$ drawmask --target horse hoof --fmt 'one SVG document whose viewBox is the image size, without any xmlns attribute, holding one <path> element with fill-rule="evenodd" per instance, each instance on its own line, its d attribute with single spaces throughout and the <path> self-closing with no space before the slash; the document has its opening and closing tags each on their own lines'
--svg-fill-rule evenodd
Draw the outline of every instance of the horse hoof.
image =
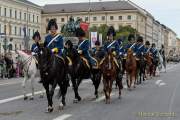
<svg viewBox="0 0 180 120">
<path fill-rule="evenodd" d="M 24 100 L 27 100 L 29 98 L 26 96 L 25 95 Z"/>
<path fill-rule="evenodd" d="M 50 113 L 53 112 L 53 107 L 49 107 L 46 109 L 46 113 Z"/>
<path fill-rule="evenodd" d="M 78 99 L 74 99 L 73 102 L 74 103 L 78 103 L 80 101 Z"/>
<path fill-rule="evenodd" d="M 34 100 L 34 97 L 30 97 L 30 100 Z"/>
</svg>

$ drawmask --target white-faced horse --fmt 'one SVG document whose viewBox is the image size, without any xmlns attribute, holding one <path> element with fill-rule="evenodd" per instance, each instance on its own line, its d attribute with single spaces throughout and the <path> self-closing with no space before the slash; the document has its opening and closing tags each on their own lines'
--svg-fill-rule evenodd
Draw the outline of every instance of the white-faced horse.
<svg viewBox="0 0 180 120">
<path fill-rule="evenodd" d="M 39 71 L 36 66 L 37 61 L 34 56 L 30 55 L 29 55 L 26 53 L 22 51 L 18 50 L 16 51 L 18 52 L 12 51 L 12 54 L 14 61 L 17 61 L 15 62 L 19 61 L 22 66 L 23 70 L 24 79 L 22 83 L 24 98 L 24 100 L 27 100 L 28 98 L 26 86 L 27 81 L 30 81 L 31 83 L 31 85 L 32 95 L 30 96 L 30 100 L 33 100 L 34 98 L 34 84 L 35 78 L 40 78 L 40 74 Z M 40 93 L 40 97 L 42 98 L 44 94 L 44 92 L 45 92 L 43 88 L 42 87 L 42 92 Z"/>
</svg>

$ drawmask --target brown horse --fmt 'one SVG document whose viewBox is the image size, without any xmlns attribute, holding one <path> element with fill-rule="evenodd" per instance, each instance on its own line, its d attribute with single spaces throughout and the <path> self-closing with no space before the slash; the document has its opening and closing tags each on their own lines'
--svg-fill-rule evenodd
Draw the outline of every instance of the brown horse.
<svg viewBox="0 0 180 120">
<path fill-rule="evenodd" d="M 147 75 L 148 73 L 151 78 L 152 78 L 153 70 L 153 58 L 151 53 L 149 52 L 145 55 L 146 63 L 146 77 L 147 79 Z"/>
<path fill-rule="evenodd" d="M 115 59 L 113 55 L 111 55 L 113 54 L 109 52 L 105 57 L 100 63 L 100 67 L 102 72 L 103 78 L 104 91 L 106 99 L 106 104 L 110 104 L 110 93 L 111 95 L 113 81 L 116 80 L 117 72 L 117 67 L 114 59 Z M 118 82 L 119 90 L 119 98 L 121 98 L 121 92 L 122 86 L 120 82 Z"/>
<path fill-rule="evenodd" d="M 127 81 L 127 85 L 130 90 L 132 85 L 133 84 L 134 89 L 135 87 L 136 78 L 137 66 L 136 59 L 133 55 L 133 50 L 129 48 L 127 52 L 126 65 L 127 79 L 126 77 Z"/>
</svg>

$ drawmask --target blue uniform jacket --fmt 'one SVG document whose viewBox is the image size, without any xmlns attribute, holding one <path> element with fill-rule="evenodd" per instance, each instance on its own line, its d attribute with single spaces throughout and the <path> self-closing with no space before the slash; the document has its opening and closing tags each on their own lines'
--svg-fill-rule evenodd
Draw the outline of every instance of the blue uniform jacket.
<svg viewBox="0 0 180 120">
<path fill-rule="evenodd" d="M 155 58 L 157 57 L 157 49 L 155 48 L 151 48 L 150 51 L 152 54 L 154 59 Z"/>
<path fill-rule="evenodd" d="M 118 42 L 116 41 L 111 41 L 113 42 L 108 41 L 104 44 L 104 48 L 105 52 L 108 52 L 111 48 L 113 52 L 114 51 L 115 51 L 117 55 L 119 52 L 119 50 L 120 46 Z M 113 44 L 112 45 L 112 43 L 113 43 Z"/>
<path fill-rule="evenodd" d="M 64 41 L 62 36 L 60 35 L 49 45 L 48 45 L 50 42 L 55 36 L 53 36 L 50 34 L 48 34 L 45 38 L 45 39 L 44 43 L 46 47 L 50 48 L 52 50 L 54 48 L 58 48 L 58 54 L 62 54 L 63 46 L 63 41 Z"/>
<path fill-rule="evenodd" d="M 36 44 L 37 43 L 33 43 L 31 47 L 31 52 L 38 53 L 38 48 Z"/>
<path fill-rule="evenodd" d="M 136 50 L 135 51 L 137 56 L 139 56 L 143 53 L 144 55 L 144 49 L 145 49 L 144 45 L 140 44 L 136 45 L 136 49 L 135 47 Z"/>
<path fill-rule="evenodd" d="M 127 51 L 133 44 L 130 43 L 126 45 L 124 49 L 125 49 L 125 53 L 127 53 Z M 136 52 L 136 43 L 132 48 L 133 51 Z"/>
</svg>

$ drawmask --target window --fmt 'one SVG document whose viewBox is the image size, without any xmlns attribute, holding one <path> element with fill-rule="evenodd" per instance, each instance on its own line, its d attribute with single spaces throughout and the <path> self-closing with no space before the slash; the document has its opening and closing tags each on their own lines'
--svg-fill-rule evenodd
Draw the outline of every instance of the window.
<svg viewBox="0 0 180 120">
<path fill-rule="evenodd" d="M 122 16 L 119 16 L 119 20 L 122 20 Z"/>
<path fill-rule="evenodd" d="M 21 44 L 19 44 L 19 47 L 21 51 Z"/>
<path fill-rule="evenodd" d="M 10 18 L 12 18 L 12 9 L 10 9 Z"/>
<path fill-rule="evenodd" d="M 4 25 L 4 32 L 6 35 L 6 25 Z"/>
<path fill-rule="evenodd" d="M 61 22 L 64 22 L 64 18 L 61 18 Z"/>
<path fill-rule="evenodd" d="M 29 19 L 28 19 L 30 23 L 30 17 L 31 17 L 29 13 Z"/>
<path fill-rule="evenodd" d="M 33 24 L 34 22 L 34 14 L 33 16 Z"/>
<path fill-rule="evenodd" d="M 17 19 L 17 11 L 15 9 L 15 19 Z"/>
<path fill-rule="evenodd" d="M 101 19 L 103 22 L 105 20 L 105 16 L 102 16 Z"/>
<path fill-rule="evenodd" d="M 37 16 L 37 24 L 39 21 L 39 16 Z"/>
<path fill-rule="evenodd" d="M 22 32 L 21 34 L 21 26 L 19 29 L 19 34 L 21 37 Z"/>
<path fill-rule="evenodd" d="M 29 28 L 28 32 L 28 36 L 32 35 L 30 34 L 31 30 Z"/>
<path fill-rule="evenodd" d="M 19 16 L 20 21 L 21 20 L 22 14 L 20 11 Z"/>
<path fill-rule="evenodd" d="M 97 19 L 97 17 L 93 17 L 93 21 L 96 21 Z"/>
<path fill-rule="evenodd" d="M 17 27 L 15 26 L 14 30 L 14 34 L 17 35 Z"/>
<path fill-rule="evenodd" d="M 127 18 L 129 20 L 131 20 L 131 15 L 128 15 Z"/>
<path fill-rule="evenodd" d="M 4 15 L 6 18 L 6 8 L 4 8 Z"/>
<path fill-rule="evenodd" d="M 85 17 L 85 22 L 88 21 L 88 17 Z"/>
<path fill-rule="evenodd" d="M 26 22 L 26 13 L 24 13 L 24 19 Z"/>
<path fill-rule="evenodd" d="M 0 25 L 0 34 L 1 32 L 1 23 Z"/>
<path fill-rule="evenodd" d="M 17 44 L 15 44 L 15 50 L 17 50 Z"/>
<path fill-rule="evenodd" d="M 114 16 L 110 16 L 110 20 L 114 20 Z"/>
<path fill-rule="evenodd" d="M 13 34 L 12 33 L 12 27 L 13 26 L 9 25 L 9 35 Z"/>
</svg>

